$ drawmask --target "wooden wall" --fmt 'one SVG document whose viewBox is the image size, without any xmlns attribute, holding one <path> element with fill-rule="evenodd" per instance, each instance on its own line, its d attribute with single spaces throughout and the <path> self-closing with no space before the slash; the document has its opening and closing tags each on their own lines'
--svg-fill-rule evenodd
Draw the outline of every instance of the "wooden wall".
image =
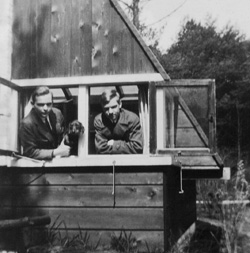
<svg viewBox="0 0 250 253">
<path fill-rule="evenodd" d="M 85 168 L 66 169 L 39 171 L 35 167 L 26 172 L 17 168 L 1 168 L 0 185 L 0 194 L 1 200 L 0 219 L 12 219 L 26 216 L 49 215 L 53 223 L 59 216 L 59 221 L 64 221 L 66 226 L 59 226 L 60 231 L 75 234 L 79 233 L 79 227 L 90 234 L 90 238 L 95 242 L 101 239 L 101 245 L 107 245 L 113 233 L 119 234 L 123 228 L 127 233 L 131 231 L 136 238 L 139 248 L 146 250 L 146 241 L 153 251 L 156 247 L 161 249 L 166 248 L 169 242 L 178 238 L 196 219 L 195 210 L 195 185 L 193 181 L 184 182 L 184 194 L 179 194 L 179 172 L 173 168 L 159 172 L 153 168 L 136 173 L 132 167 L 129 172 L 121 172 L 116 175 L 116 204 L 113 208 L 114 198 L 112 194 L 112 175 L 110 170 L 98 171 L 93 172 Z M 155 69 L 139 44 L 137 40 L 109 0 L 13 0 L 13 38 L 12 79 L 57 77 L 110 74 L 154 73 Z M 8 244 L 12 246 L 16 243 L 28 247 L 32 242 L 31 237 L 16 231 L 1 231 L 0 240 L 0 245 Z"/>
<path fill-rule="evenodd" d="M 83 173 L 79 172 L 53 173 L 47 173 L 43 174 L 35 173 L 21 173 L 14 169 L 11 171 L 1 169 L 1 179 L 0 194 L 1 200 L 0 219 L 10 219 L 30 216 L 49 215 L 52 220 L 51 224 L 59 217 L 58 221 L 65 221 L 66 227 L 62 225 L 59 227 L 62 233 L 79 234 L 79 226 L 82 230 L 82 234 L 86 232 L 90 235 L 90 240 L 94 244 L 100 239 L 101 241 L 100 246 L 105 246 L 109 245 L 111 237 L 114 233 L 118 236 L 123 229 L 128 235 L 131 231 L 140 249 L 146 249 L 146 241 L 152 249 L 156 247 L 163 249 L 169 239 L 164 240 L 164 236 L 175 239 L 195 221 L 195 190 L 193 186 L 187 185 L 185 194 L 179 195 L 179 187 L 178 174 L 166 176 L 167 181 L 161 172 L 149 173 L 116 173 L 116 204 L 114 208 L 114 197 L 112 194 L 112 173 Z M 34 242 L 34 236 L 27 239 L 27 228 L 26 231 L 26 240 L 23 239 L 23 235 L 19 234 L 19 241 L 27 247 Z M 4 238 L 2 233 L 2 243 L 8 243 L 13 244 L 12 237 Z"/>
<path fill-rule="evenodd" d="M 14 0 L 13 35 L 12 79 L 56 77 L 106 74 L 151 73 L 155 72 L 151 63 L 138 43 L 137 38 L 133 35 L 124 21 L 109 0 Z"/>
<path fill-rule="evenodd" d="M 8 79 L 10 79 L 11 75 L 11 68 L 12 40 L 12 8 L 13 6 L 12 1 L 8 0 L 2 0 L 1 3 L 0 27 L 1 40 L 0 41 L 0 56 L 1 54 L 0 61 L 0 67 L 1 65 L 0 72 L 0 77 Z"/>
</svg>

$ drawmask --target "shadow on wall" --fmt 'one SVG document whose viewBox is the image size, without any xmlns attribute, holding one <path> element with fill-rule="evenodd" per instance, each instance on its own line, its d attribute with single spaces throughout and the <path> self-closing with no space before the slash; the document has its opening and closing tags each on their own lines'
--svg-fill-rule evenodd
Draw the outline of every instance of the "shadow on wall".
<svg viewBox="0 0 250 253">
<path fill-rule="evenodd" d="M 17 15 L 14 21 L 13 26 L 13 43 L 12 66 L 12 77 L 17 79 L 22 78 L 29 78 L 44 77 L 48 76 L 48 71 L 52 64 L 52 55 L 48 46 L 44 46 L 50 41 L 49 34 L 45 34 L 46 28 L 50 26 L 50 22 L 49 18 L 50 12 L 50 5 L 43 5 L 41 9 L 40 8 L 40 13 L 36 15 L 35 10 L 31 10 L 29 14 L 28 20 L 25 24 L 25 18 Z M 42 43 L 45 41 L 45 44 Z"/>
<path fill-rule="evenodd" d="M 42 208 L 39 208 L 39 204 L 42 203 L 44 198 L 49 194 L 48 187 L 41 187 L 41 185 L 46 185 L 46 179 L 43 173 L 31 174 L 27 173 L 21 173 L 14 170 L 9 171 L 9 167 L 1 170 L 0 175 L 0 196 L 1 200 L 0 209 L 0 221 L 13 220 L 20 219 L 26 217 L 30 217 L 48 215 Z M 0 250 L 10 250 L 15 251 L 19 248 L 23 248 L 27 240 L 24 239 L 25 235 L 30 231 L 32 231 L 32 227 L 26 227 L 25 232 L 23 226 L 14 225 L 4 228 L 1 227 L 0 232 Z M 44 239 L 40 235 L 40 240 Z"/>
</svg>

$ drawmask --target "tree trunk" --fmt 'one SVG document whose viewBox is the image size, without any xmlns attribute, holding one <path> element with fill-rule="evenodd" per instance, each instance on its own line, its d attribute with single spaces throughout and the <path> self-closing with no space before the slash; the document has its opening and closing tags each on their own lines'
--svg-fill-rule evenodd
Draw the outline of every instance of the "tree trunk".
<svg viewBox="0 0 250 253">
<path fill-rule="evenodd" d="M 240 112 L 239 103 L 237 99 L 236 103 L 236 107 L 237 121 L 237 157 L 238 163 L 241 159 L 241 127 L 240 116 Z"/>
<path fill-rule="evenodd" d="M 140 25 L 139 20 L 139 12 L 140 12 L 139 8 L 139 4 L 140 0 L 133 0 L 132 6 L 133 18 L 133 23 L 138 30 L 139 30 Z"/>
</svg>

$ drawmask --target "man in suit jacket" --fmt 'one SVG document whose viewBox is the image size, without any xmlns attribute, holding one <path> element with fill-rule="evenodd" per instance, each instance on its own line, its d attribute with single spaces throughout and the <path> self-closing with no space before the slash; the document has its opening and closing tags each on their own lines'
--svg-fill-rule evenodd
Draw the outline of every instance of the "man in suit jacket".
<svg viewBox="0 0 250 253">
<path fill-rule="evenodd" d="M 56 156 L 60 156 L 62 157 L 69 156 L 70 152 L 70 147 L 65 145 L 64 144 L 62 139 L 64 130 L 63 123 L 64 125 L 64 119 L 62 114 L 60 110 L 56 108 L 53 108 L 53 96 L 51 92 L 48 87 L 41 86 L 41 87 L 36 88 L 31 97 L 31 103 L 33 107 L 29 113 L 21 122 L 19 132 L 20 141 L 23 148 L 23 155 L 32 158 L 40 160 L 49 160 Z"/>
<path fill-rule="evenodd" d="M 141 154 L 143 151 L 143 138 L 141 126 L 139 118 L 135 113 L 129 111 L 122 108 L 122 104 L 119 93 L 115 90 L 108 90 L 103 92 L 101 96 L 101 104 L 103 112 L 95 117 L 94 121 L 95 133 L 95 145 L 97 153 L 102 154 Z"/>
</svg>

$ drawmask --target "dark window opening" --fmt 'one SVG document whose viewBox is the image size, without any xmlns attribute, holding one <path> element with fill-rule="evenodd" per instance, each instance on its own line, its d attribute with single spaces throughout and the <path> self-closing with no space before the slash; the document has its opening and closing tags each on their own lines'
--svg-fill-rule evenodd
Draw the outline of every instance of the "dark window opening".
<svg viewBox="0 0 250 253">
<path fill-rule="evenodd" d="M 90 90 L 89 95 L 90 93 L 89 100 L 89 144 L 88 151 L 89 149 L 89 154 L 96 154 L 95 145 L 95 131 L 93 121 L 94 123 L 94 118 L 100 113 L 102 113 L 102 109 L 100 103 L 100 97 L 103 91 L 107 89 L 116 89 L 120 95 L 121 97 L 122 104 L 122 108 L 126 109 L 133 112 L 139 116 L 138 92 L 138 87 L 134 85 L 129 85 L 131 86 L 126 85 L 128 86 L 119 86 L 91 87 Z"/>
<path fill-rule="evenodd" d="M 53 106 L 59 109 L 60 109 L 63 114 L 65 122 L 65 126 L 67 127 L 69 123 L 78 118 L 78 88 L 57 88 L 55 89 L 51 88 L 50 90 L 52 91 L 53 95 Z"/>
</svg>

